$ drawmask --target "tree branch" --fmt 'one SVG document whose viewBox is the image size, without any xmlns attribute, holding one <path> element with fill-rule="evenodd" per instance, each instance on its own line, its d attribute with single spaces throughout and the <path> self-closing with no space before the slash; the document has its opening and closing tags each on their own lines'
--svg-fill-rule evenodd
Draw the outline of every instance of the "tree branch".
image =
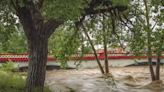
<svg viewBox="0 0 164 92">
<path fill-rule="evenodd" d="M 158 22 L 158 18 L 156 22 L 151 29 L 152 31 L 154 29 Z"/>
<path fill-rule="evenodd" d="M 56 28 L 58 28 L 58 26 L 62 24 L 62 23 L 58 21 L 55 19 L 49 19 L 44 25 L 43 32 L 45 32 L 47 38 L 48 37 L 49 38 L 51 34 L 55 31 Z"/>
<path fill-rule="evenodd" d="M 122 23 L 127 27 L 128 27 L 128 29 L 132 31 L 133 33 L 134 31 L 134 30 L 130 28 L 127 24 L 126 22 L 125 24 L 125 20 L 124 22 L 120 17 L 119 19 L 121 22 Z"/>
<path fill-rule="evenodd" d="M 95 8 L 100 5 L 102 4 L 103 6 L 107 6 L 112 5 L 112 1 L 111 3 L 109 0 L 108 1 L 98 0 L 93 0 L 87 5 L 91 7 L 89 8 Z M 103 5 L 102 3 L 103 1 Z"/>
<path fill-rule="evenodd" d="M 85 15 L 96 14 L 101 13 L 108 12 L 112 10 L 116 9 L 120 12 L 121 12 L 127 9 L 127 6 L 118 6 L 112 7 L 112 2 L 108 1 L 97 0 L 93 0 L 88 4 L 89 8 L 84 9 L 85 13 Z M 110 7 L 106 9 L 95 10 L 93 9 L 99 6 L 101 5 L 102 6 Z"/>
<path fill-rule="evenodd" d="M 130 20 L 126 17 L 125 16 L 124 14 L 124 18 L 126 21 L 127 22 L 123 21 L 124 20 L 120 17 L 122 16 L 117 17 L 119 21 L 125 25 L 127 27 L 129 27 L 128 28 L 131 32 L 135 33 L 135 31 L 127 25 L 129 24 L 127 23 L 129 23 L 133 26 L 134 26 Z"/>
<path fill-rule="evenodd" d="M 88 8 L 90 9 L 85 9 L 85 15 L 95 14 L 108 12 L 116 8 L 111 7 L 107 9 L 103 9 L 97 10 L 92 9 Z"/>
<path fill-rule="evenodd" d="M 75 22 L 75 25 L 77 28 L 81 26 L 85 18 L 85 16 L 84 16 L 79 20 L 81 21 Z"/>
<path fill-rule="evenodd" d="M 125 18 L 127 22 L 128 22 L 133 26 L 134 26 L 132 22 L 133 21 L 131 21 L 123 14 L 122 14 L 124 18 L 124 20 Z"/>
<path fill-rule="evenodd" d="M 114 17 L 115 17 L 111 11 L 110 12 L 109 11 L 112 22 L 112 31 L 115 32 L 115 21 Z"/>
<path fill-rule="evenodd" d="M 114 33 L 116 36 L 120 45 L 120 47 L 124 48 L 122 42 L 121 44 L 120 37 L 118 35 L 115 31 L 114 29 Z"/>
</svg>

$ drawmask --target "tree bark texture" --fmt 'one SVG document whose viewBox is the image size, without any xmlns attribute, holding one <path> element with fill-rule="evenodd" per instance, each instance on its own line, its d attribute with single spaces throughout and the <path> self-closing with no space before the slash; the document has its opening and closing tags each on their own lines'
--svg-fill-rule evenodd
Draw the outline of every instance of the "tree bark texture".
<svg viewBox="0 0 164 92">
<path fill-rule="evenodd" d="M 46 69 L 47 55 L 48 39 L 49 38 L 43 38 L 39 36 L 36 36 L 34 40 L 29 40 L 29 60 L 28 73 L 26 83 L 26 87 L 28 91 L 30 91 L 36 88 L 43 89 L 44 85 L 45 77 Z"/>
<path fill-rule="evenodd" d="M 17 7 L 17 14 L 23 27 L 25 34 L 28 40 L 29 62 L 28 69 L 28 73 L 26 81 L 26 88 L 28 92 L 33 92 L 35 88 L 40 89 L 43 91 L 44 87 L 45 76 L 46 72 L 47 52 L 48 52 L 48 39 L 50 36 L 61 23 L 60 23 L 55 20 L 50 19 L 45 23 L 44 24 L 43 19 L 40 11 L 38 7 L 32 2 L 28 2 L 24 7 Z"/>
</svg>

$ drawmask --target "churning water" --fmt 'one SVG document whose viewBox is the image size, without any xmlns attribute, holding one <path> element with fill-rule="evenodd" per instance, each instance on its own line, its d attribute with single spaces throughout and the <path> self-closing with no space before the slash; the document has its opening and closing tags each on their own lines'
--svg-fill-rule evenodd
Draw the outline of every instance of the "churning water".
<svg viewBox="0 0 164 92">
<path fill-rule="evenodd" d="M 47 71 L 46 80 L 46 85 L 47 85 L 55 92 L 70 92 L 70 90 L 74 90 L 76 92 L 164 92 L 164 67 L 161 67 L 161 80 L 152 82 L 150 76 L 148 66 L 142 66 L 136 67 L 137 66 L 133 67 L 110 67 L 110 74 L 102 76 L 99 69 L 98 68 L 92 69 L 82 69 L 78 70 L 74 69 L 70 70 L 57 70 Z"/>
</svg>

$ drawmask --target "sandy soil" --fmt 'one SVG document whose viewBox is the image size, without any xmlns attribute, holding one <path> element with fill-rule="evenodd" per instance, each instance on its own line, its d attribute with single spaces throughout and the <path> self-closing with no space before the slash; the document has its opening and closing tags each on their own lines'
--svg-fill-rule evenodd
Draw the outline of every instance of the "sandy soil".
<svg viewBox="0 0 164 92">
<path fill-rule="evenodd" d="M 164 67 L 161 67 L 161 79 L 162 80 L 158 81 L 151 82 L 148 66 L 142 66 L 138 67 L 134 66 L 136 67 L 110 67 L 110 74 L 106 75 L 107 76 L 101 75 L 101 74 L 98 68 L 92 69 L 82 69 L 78 70 L 74 69 L 70 70 L 57 70 L 47 71 L 46 80 L 46 85 L 47 85 L 55 92 L 70 92 L 70 89 L 75 90 L 75 92 L 164 92 Z"/>
</svg>

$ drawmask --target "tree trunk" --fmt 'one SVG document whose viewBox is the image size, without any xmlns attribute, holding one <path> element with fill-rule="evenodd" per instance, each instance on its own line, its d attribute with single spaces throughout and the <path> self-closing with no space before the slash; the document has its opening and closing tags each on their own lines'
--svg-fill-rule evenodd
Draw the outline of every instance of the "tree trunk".
<svg viewBox="0 0 164 92">
<path fill-rule="evenodd" d="M 158 55 L 156 65 L 156 79 L 154 80 L 160 80 L 160 57 Z"/>
<path fill-rule="evenodd" d="M 105 18 L 103 14 L 103 37 L 104 47 L 104 51 L 105 65 L 105 69 L 106 73 L 109 73 L 108 61 L 107 52 L 107 44 L 106 37 L 105 26 L 105 22 L 104 24 Z"/>
<path fill-rule="evenodd" d="M 29 58 L 28 73 L 26 83 L 26 88 L 28 92 L 30 92 L 34 90 L 35 88 L 38 89 L 38 88 L 42 90 L 43 92 L 44 83 L 45 79 L 46 69 L 47 56 L 48 38 L 44 38 L 39 36 L 36 36 L 35 39 L 31 40 L 29 40 Z"/>
<path fill-rule="evenodd" d="M 104 44 L 104 52 L 105 64 L 105 69 L 106 73 L 109 73 L 108 61 L 107 52 L 107 48 Z"/>
<path fill-rule="evenodd" d="M 148 61 L 149 67 L 150 72 L 152 81 L 155 81 L 155 76 L 152 63 L 152 58 L 150 57 L 148 57 Z"/>
<path fill-rule="evenodd" d="M 155 76 L 152 64 L 152 56 L 151 58 L 152 54 L 150 53 L 152 53 L 151 49 L 151 45 L 150 41 L 151 39 L 151 35 L 150 31 L 148 31 L 147 34 L 147 38 L 148 42 L 147 40 L 148 48 L 148 58 L 149 68 L 151 76 L 152 81 L 156 80 L 155 79 Z M 143 0 L 144 2 L 146 13 L 146 18 L 147 26 L 146 24 L 147 30 L 151 30 L 150 28 L 149 17 L 149 10 L 147 6 L 147 1 L 145 0 Z"/>
<path fill-rule="evenodd" d="M 150 38 L 150 33 L 148 31 L 148 53 L 147 51 L 148 56 L 148 60 L 149 68 L 151 76 L 152 81 L 156 80 L 155 79 L 155 76 L 152 63 L 152 59 L 151 55 L 152 57 L 152 53 L 150 45 L 151 45 L 150 40 L 151 36 Z"/>
<path fill-rule="evenodd" d="M 156 80 L 155 79 L 155 76 L 152 63 L 152 56 L 151 58 L 152 54 L 152 53 L 150 45 L 151 45 L 150 40 L 150 33 L 148 33 L 148 53 L 147 51 L 148 56 L 148 60 L 149 68 L 151 76 L 152 81 Z"/>
<path fill-rule="evenodd" d="M 158 53 L 159 52 L 161 52 L 157 54 L 156 68 L 156 80 L 160 80 L 160 62 L 162 54 L 162 45 L 159 45 Z M 163 45 L 164 34 L 163 32 L 161 38 L 160 43 L 162 43 Z"/>
<path fill-rule="evenodd" d="M 55 19 L 50 19 L 45 22 L 43 20 L 40 10 L 33 2 L 34 1 L 27 1 L 23 7 L 17 7 L 16 11 L 24 30 L 26 36 L 28 40 L 29 59 L 28 72 L 26 83 L 26 90 L 29 92 L 33 92 L 35 88 L 41 90 L 37 92 L 42 92 L 44 88 L 45 75 L 46 71 L 47 54 L 48 50 L 48 39 L 50 36 L 61 23 L 59 22 Z"/>
<path fill-rule="evenodd" d="M 104 47 L 104 52 L 105 64 L 105 69 L 106 73 L 109 73 L 108 60 L 108 59 L 107 55 L 108 57 L 107 52 L 107 48 L 105 44 Z"/>
<path fill-rule="evenodd" d="M 45 75 L 46 71 L 47 53 L 48 33 L 44 32 L 47 31 L 48 31 L 44 26 L 43 20 L 40 11 L 36 6 L 31 2 L 24 7 L 20 7 L 17 12 L 21 23 L 23 27 L 25 34 L 28 40 L 28 48 L 29 58 L 28 73 L 26 81 L 26 89 L 28 92 L 32 92 L 36 89 L 43 91 L 44 87 Z"/>
<path fill-rule="evenodd" d="M 93 44 L 90 38 L 83 25 L 82 25 L 84 33 L 85 33 L 89 41 L 94 52 L 95 57 L 97 62 L 102 74 L 104 74 L 104 70 L 100 62 L 95 49 Z"/>
</svg>

